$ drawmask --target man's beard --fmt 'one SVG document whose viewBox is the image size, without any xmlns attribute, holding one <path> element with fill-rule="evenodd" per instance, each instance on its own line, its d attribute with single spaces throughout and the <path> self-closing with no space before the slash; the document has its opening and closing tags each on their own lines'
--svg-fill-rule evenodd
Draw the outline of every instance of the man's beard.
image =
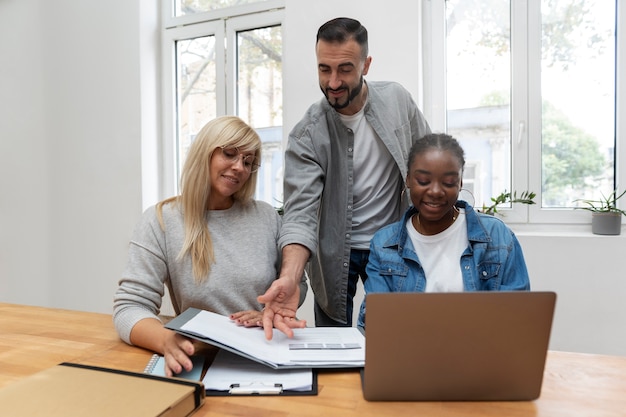
<svg viewBox="0 0 626 417">
<path fill-rule="evenodd" d="M 352 100 L 358 96 L 362 90 L 363 85 L 364 83 L 364 79 L 361 75 L 358 86 L 353 89 L 349 95 L 346 101 L 341 105 L 336 99 L 335 103 L 331 102 L 327 93 L 328 88 L 327 90 L 322 89 L 322 90 L 330 105 L 336 110 L 340 110 L 345 108 L 351 104 Z"/>
</svg>

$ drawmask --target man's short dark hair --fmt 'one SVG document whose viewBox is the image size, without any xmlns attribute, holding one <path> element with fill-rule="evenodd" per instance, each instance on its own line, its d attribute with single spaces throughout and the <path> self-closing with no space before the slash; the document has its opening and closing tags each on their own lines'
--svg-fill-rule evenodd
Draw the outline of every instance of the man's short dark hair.
<svg viewBox="0 0 626 417">
<path fill-rule="evenodd" d="M 340 17 L 331 20 L 325 23 L 319 28 L 316 39 L 316 44 L 320 40 L 328 42 L 335 42 L 344 43 L 351 39 L 353 39 L 360 45 L 362 53 L 362 58 L 365 59 L 368 55 L 368 36 L 367 29 L 357 20 L 350 18 Z"/>
</svg>

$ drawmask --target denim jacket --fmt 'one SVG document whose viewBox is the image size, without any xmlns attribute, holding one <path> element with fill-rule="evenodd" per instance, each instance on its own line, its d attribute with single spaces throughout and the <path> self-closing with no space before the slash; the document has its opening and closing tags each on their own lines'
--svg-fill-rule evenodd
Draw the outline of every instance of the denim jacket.
<svg viewBox="0 0 626 417">
<path fill-rule="evenodd" d="M 301 120 L 291 131 L 285 153 L 284 191 L 285 207 L 279 245 L 300 244 L 311 250 L 311 257 L 307 270 L 316 301 L 329 316 L 338 321 L 346 322 L 346 306 L 351 243 L 354 168 L 353 163 L 354 133 L 344 125 L 336 112 L 323 97 L 319 102 L 312 105 Z M 364 116 L 385 145 L 397 165 L 398 185 L 397 198 L 402 200 L 394 217 L 399 219 L 410 203 L 404 192 L 402 179 L 406 178 L 408 154 L 413 142 L 430 132 L 429 126 L 407 90 L 396 82 L 368 82 L 368 100 L 364 110 Z"/>
<path fill-rule="evenodd" d="M 478 213 L 466 202 L 459 200 L 456 205 L 465 209 L 469 245 L 461 256 L 459 264 L 462 272 L 464 291 L 499 291 L 530 290 L 530 283 L 522 249 L 515 235 L 500 219 L 490 215 Z M 369 260 L 367 270 L 368 277 L 364 284 L 365 294 L 380 292 L 423 292 L 426 287 L 426 277 L 406 228 L 406 223 L 417 211 L 414 207 L 410 207 L 399 222 L 387 226 L 379 230 L 371 241 Z M 365 327 L 366 300 L 362 302 L 358 323 L 358 327 Z"/>
</svg>

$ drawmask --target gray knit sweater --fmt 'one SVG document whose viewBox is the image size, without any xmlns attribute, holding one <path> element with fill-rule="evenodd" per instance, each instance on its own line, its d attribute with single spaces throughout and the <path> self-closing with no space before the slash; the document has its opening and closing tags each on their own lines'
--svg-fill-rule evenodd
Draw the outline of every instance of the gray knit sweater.
<svg viewBox="0 0 626 417">
<path fill-rule="evenodd" d="M 269 204 L 259 201 L 253 201 L 245 205 L 237 202 L 229 209 L 208 211 L 206 216 L 212 240 L 215 259 L 208 277 L 201 283 L 196 283 L 193 276 L 191 257 L 178 258 L 184 239 L 184 226 L 182 214 L 177 204 L 166 204 L 163 208 L 164 231 L 160 226 L 154 205 L 146 210 L 135 228 L 129 247 L 128 261 L 115 295 L 113 319 L 119 335 L 125 342 L 130 343 L 130 332 L 136 323 L 145 318 L 158 318 L 165 286 L 168 287 L 176 315 L 191 307 L 202 309 L 225 315 L 244 310 L 259 310 L 263 307 L 256 301 L 257 296 L 264 293 L 273 280 L 277 278 L 280 265 L 280 251 L 277 246 L 281 218 Z M 306 293 L 306 283 L 303 276 L 300 293 Z"/>
</svg>

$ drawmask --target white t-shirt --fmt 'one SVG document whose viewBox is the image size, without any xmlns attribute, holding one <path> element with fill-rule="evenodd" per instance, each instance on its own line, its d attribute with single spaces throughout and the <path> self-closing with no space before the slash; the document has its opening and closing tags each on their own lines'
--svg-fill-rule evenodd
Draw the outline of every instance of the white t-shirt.
<svg viewBox="0 0 626 417">
<path fill-rule="evenodd" d="M 353 189 L 353 207 L 351 247 L 357 249 L 369 249 L 369 243 L 375 232 L 383 226 L 397 220 L 395 217 L 402 200 L 397 196 L 401 180 L 397 167 L 390 153 L 364 116 L 364 108 L 357 113 L 349 116 L 339 114 L 343 123 L 354 132 L 354 147 L 353 166 L 354 170 Z"/>
<path fill-rule="evenodd" d="M 426 287 L 425 292 L 462 292 L 464 288 L 460 262 L 461 256 L 469 244 L 464 209 L 460 209 L 457 219 L 449 228 L 436 235 L 429 236 L 423 235 L 416 231 L 410 218 L 406 224 L 409 236 L 413 244 L 426 276 Z"/>
</svg>

